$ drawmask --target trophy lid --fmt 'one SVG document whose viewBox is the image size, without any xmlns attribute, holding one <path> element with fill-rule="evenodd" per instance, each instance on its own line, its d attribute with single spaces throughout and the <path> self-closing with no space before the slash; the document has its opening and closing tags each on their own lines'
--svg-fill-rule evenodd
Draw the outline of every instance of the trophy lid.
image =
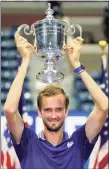
<svg viewBox="0 0 109 169">
<path fill-rule="evenodd" d="M 42 24 L 42 23 L 51 21 L 62 24 L 63 25 L 65 26 L 69 25 L 65 22 L 58 19 L 55 19 L 53 15 L 54 11 L 55 10 L 51 9 L 51 5 L 52 4 L 48 3 L 48 7 L 45 11 L 46 16 L 47 15 L 44 19 L 37 21 L 36 21 L 35 25 L 37 25 Z M 34 24 L 33 23 L 33 25 L 34 25 Z"/>
<path fill-rule="evenodd" d="M 53 12 L 54 14 L 54 10 L 51 9 L 51 5 L 52 4 L 48 3 L 48 9 L 45 10 L 45 12 L 46 16 L 47 14 L 46 19 L 50 19 L 48 20 L 53 19 L 54 19 Z"/>
</svg>

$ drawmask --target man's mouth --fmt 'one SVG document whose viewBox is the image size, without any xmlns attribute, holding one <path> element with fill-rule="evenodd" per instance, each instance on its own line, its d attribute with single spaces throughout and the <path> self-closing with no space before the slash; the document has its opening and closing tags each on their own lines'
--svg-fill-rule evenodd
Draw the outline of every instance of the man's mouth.
<svg viewBox="0 0 109 169">
<path fill-rule="evenodd" d="M 50 120 L 47 121 L 51 122 L 59 122 L 61 120 L 57 119 L 54 119 Z"/>
</svg>

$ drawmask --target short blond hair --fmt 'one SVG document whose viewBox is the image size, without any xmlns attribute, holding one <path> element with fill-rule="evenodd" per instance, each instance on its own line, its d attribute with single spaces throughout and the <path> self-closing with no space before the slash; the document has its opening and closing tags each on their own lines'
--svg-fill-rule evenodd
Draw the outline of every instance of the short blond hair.
<svg viewBox="0 0 109 169">
<path fill-rule="evenodd" d="M 64 90 L 58 86 L 52 85 L 48 85 L 50 86 L 47 86 L 42 90 L 39 92 L 37 99 L 37 103 L 39 110 L 41 110 L 42 102 L 42 100 L 43 96 L 50 97 L 50 96 L 54 96 L 60 94 L 62 94 L 65 98 L 65 106 L 67 110 L 69 103 L 69 99 Z"/>
</svg>

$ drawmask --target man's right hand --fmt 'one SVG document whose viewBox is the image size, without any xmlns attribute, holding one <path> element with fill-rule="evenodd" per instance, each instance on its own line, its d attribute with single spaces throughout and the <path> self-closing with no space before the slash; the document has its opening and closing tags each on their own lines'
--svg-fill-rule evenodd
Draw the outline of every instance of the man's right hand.
<svg viewBox="0 0 109 169">
<path fill-rule="evenodd" d="M 32 46 L 26 39 L 21 36 L 20 36 L 18 32 L 16 32 L 15 35 L 15 40 L 16 46 L 20 55 L 24 61 L 25 60 L 30 61 L 31 53 L 34 52 L 36 56 L 37 54 L 37 47 Z"/>
</svg>

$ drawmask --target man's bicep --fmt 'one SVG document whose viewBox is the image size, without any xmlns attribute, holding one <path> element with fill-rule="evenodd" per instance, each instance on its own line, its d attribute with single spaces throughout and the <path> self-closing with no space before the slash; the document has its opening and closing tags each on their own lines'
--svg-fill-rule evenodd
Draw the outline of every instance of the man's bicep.
<svg viewBox="0 0 109 169">
<path fill-rule="evenodd" d="M 101 130 L 105 121 L 105 117 L 102 116 L 103 112 L 100 112 L 102 111 L 95 106 L 94 109 L 90 114 L 87 120 L 85 127 L 86 135 L 90 143 L 94 140 Z"/>
<path fill-rule="evenodd" d="M 11 116 L 8 116 L 6 117 L 7 119 L 9 129 L 13 137 L 17 144 L 19 144 L 22 134 L 24 128 L 24 124 L 23 120 L 18 111 L 16 112 Z"/>
</svg>

